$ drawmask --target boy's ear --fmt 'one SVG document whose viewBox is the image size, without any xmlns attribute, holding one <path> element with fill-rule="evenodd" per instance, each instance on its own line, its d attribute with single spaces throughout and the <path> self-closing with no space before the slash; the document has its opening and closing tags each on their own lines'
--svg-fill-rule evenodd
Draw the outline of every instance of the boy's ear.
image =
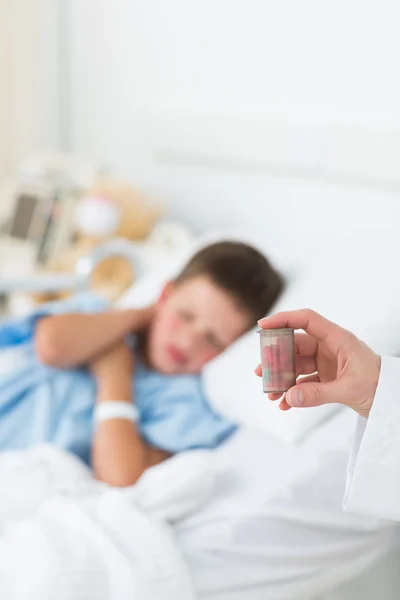
<svg viewBox="0 0 400 600">
<path fill-rule="evenodd" d="M 157 304 L 162 304 L 169 297 L 173 290 L 175 286 L 175 284 L 173 281 L 169 281 L 164 285 L 158 300 Z"/>
</svg>

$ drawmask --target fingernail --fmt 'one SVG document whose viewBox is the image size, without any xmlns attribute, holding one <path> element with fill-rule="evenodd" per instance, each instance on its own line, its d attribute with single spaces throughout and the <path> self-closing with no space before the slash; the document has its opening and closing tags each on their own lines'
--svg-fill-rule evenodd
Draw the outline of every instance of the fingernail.
<svg viewBox="0 0 400 600">
<path fill-rule="evenodd" d="M 293 389 L 287 394 L 288 398 L 288 402 L 291 406 L 296 407 L 301 406 L 304 402 L 304 396 L 302 391 L 297 389 Z"/>
<path fill-rule="evenodd" d="M 264 318 L 257 321 L 257 322 L 259 326 L 263 326 L 262 325 L 265 319 Z"/>
</svg>

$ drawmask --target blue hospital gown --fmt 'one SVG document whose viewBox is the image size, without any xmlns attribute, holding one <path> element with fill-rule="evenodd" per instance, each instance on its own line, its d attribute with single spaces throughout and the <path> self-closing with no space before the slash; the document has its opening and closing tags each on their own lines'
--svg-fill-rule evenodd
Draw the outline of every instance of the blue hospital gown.
<svg viewBox="0 0 400 600">
<path fill-rule="evenodd" d="M 17 351 L 19 361 L 10 372 L 0 374 L 0 450 L 25 449 L 44 442 L 53 444 L 59 448 L 73 453 L 89 465 L 93 429 L 92 418 L 96 391 L 94 379 L 86 368 L 63 370 L 42 365 L 36 355 L 34 348 L 35 324 L 40 317 L 51 314 L 71 312 L 98 312 L 107 308 L 106 303 L 90 293 L 66 301 L 52 303 L 41 307 L 39 311 L 25 318 L 3 321 L 0 326 L 0 352 L 11 348 Z M 191 375 L 169 376 L 150 370 L 138 361 L 134 378 L 135 402 L 139 412 L 138 426 L 142 437 L 150 444 L 172 453 L 189 449 L 212 448 L 216 447 L 235 431 L 237 426 L 212 410 L 204 395 L 200 377 Z"/>
</svg>

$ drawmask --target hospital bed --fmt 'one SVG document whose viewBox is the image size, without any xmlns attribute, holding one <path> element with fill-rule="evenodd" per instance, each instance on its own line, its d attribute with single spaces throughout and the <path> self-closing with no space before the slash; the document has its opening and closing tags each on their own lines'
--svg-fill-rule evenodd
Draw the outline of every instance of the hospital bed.
<svg viewBox="0 0 400 600">
<path fill-rule="evenodd" d="M 341 512 L 341 500 L 344 489 L 347 457 L 355 418 L 351 412 L 337 407 L 324 407 L 308 414 L 301 411 L 286 415 L 278 412 L 275 405 L 266 403 L 252 374 L 258 350 L 254 345 L 251 332 L 205 371 L 205 386 L 211 401 L 220 410 L 239 420 L 243 426 L 232 439 L 213 452 L 214 485 L 211 492 L 197 508 L 172 522 L 176 542 L 190 573 L 197 599 L 208 600 L 373 600 L 379 595 L 387 600 L 398 598 L 400 582 L 397 566 L 398 557 L 393 552 L 396 534 L 393 525 Z M 121 240 L 114 240 L 80 261 L 74 276 L 66 277 L 47 276 L 0 282 L 0 292 L 5 295 L 14 291 L 63 290 L 81 291 L 90 287 L 90 276 L 98 262 L 112 255 L 123 256 L 132 263 L 136 273 L 140 272 L 140 257 L 135 246 Z M 156 296 L 164 280 L 173 274 L 186 258 L 186 254 L 175 258 L 169 266 L 148 276 L 140 276 L 136 285 L 117 303 L 121 307 L 143 305 Z M 292 305 L 291 287 L 278 308 Z M 250 416 L 241 412 L 245 403 L 251 405 Z M 196 248 L 214 238 L 207 236 L 196 243 Z"/>
</svg>

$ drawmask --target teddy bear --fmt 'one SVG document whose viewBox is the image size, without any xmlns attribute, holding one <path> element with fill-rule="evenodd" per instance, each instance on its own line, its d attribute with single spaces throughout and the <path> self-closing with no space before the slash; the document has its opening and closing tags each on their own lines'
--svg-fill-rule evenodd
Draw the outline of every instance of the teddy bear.
<svg viewBox="0 0 400 600">
<path fill-rule="evenodd" d="M 100 179 L 80 197 L 75 208 L 73 241 L 58 255 L 49 260 L 45 268 L 45 273 L 73 273 L 79 259 L 91 253 L 96 247 L 113 238 L 121 238 L 135 242 L 144 242 L 149 235 L 162 213 L 161 207 L 130 184 L 116 179 Z M 116 256 L 105 259 L 95 268 L 90 284 L 91 290 L 113 303 L 124 291 L 131 286 L 135 279 L 131 264 L 126 259 Z M 36 303 L 58 300 L 67 297 L 71 293 L 60 290 L 56 293 L 35 293 L 34 298 Z"/>
</svg>

